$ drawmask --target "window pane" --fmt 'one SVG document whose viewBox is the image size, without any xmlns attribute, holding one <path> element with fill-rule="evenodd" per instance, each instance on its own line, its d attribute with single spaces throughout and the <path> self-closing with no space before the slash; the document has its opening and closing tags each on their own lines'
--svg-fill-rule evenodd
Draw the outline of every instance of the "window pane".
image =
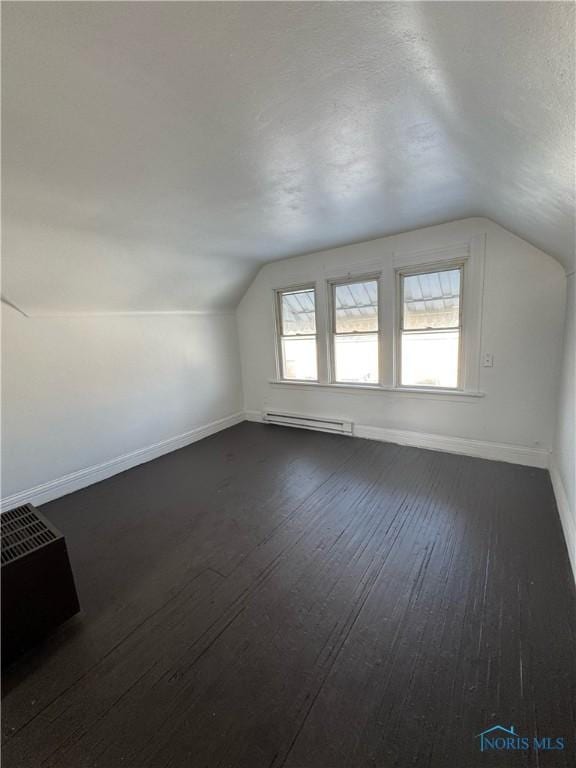
<svg viewBox="0 0 576 768">
<path fill-rule="evenodd" d="M 313 288 L 291 292 L 283 292 L 281 295 L 281 307 L 282 335 L 307 335 L 316 333 L 315 310 L 315 292 Z"/>
<path fill-rule="evenodd" d="M 316 342 L 316 338 L 282 338 L 283 375 L 285 379 L 308 380 L 317 380 L 317 363 Z"/>
<path fill-rule="evenodd" d="M 458 384 L 459 331 L 430 331 L 432 332 L 402 334 L 402 360 L 401 365 L 402 385 L 409 386 L 434 386 L 450 388 L 456 388 Z"/>
<path fill-rule="evenodd" d="M 403 276 L 403 308 L 404 330 L 414 330 L 430 328 L 446 328 L 459 326 L 459 318 L 461 275 L 461 269 L 455 269 L 429 273 Z"/>
<path fill-rule="evenodd" d="M 335 344 L 335 370 L 337 382 L 343 382 L 377 384 L 379 380 L 378 369 L 378 337 L 376 333 L 367 335 L 351 336 L 334 336 Z"/>
<path fill-rule="evenodd" d="M 378 314 L 377 307 L 378 299 L 377 280 L 342 284 L 334 286 L 335 324 L 335 333 L 368 332 L 378 332 Z"/>
</svg>

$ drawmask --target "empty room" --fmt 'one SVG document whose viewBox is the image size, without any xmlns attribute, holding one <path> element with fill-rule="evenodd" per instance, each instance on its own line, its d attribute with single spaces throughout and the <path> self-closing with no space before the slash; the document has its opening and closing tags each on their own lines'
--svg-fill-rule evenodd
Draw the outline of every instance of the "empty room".
<svg viewBox="0 0 576 768">
<path fill-rule="evenodd" d="M 570 768 L 576 764 L 575 4 L 567 2 L 36 2 L 2 2 L 2 322 L 1 499 L 2 758 L 5 768 Z"/>
</svg>

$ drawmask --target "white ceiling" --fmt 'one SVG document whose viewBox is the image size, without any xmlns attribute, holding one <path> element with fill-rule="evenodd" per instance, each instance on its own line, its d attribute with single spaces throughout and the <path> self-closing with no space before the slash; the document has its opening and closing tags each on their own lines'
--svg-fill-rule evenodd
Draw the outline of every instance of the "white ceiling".
<svg viewBox="0 0 576 768">
<path fill-rule="evenodd" d="M 489 217 L 574 268 L 574 4 L 553 2 L 449 3 L 14 3 L 3 3 L 3 136 L 6 298 L 26 309 L 99 310 L 165 310 L 215 308 L 234 305 L 258 266 L 266 261 L 469 216 Z"/>
</svg>

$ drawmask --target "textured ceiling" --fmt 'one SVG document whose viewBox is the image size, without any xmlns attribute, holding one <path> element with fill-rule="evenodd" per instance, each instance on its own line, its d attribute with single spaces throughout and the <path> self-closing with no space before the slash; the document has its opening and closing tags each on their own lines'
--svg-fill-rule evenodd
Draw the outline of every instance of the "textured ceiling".
<svg viewBox="0 0 576 768">
<path fill-rule="evenodd" d="M 3 9 L 3 97 L 4 289 L 7 298 L 23 308 L 100 311 L 201 309 L 233 306 L 261 262 L 469 216 L 487 216 L 574 268 L 574 5 L 567 3 L 28 3 L 4 3 Z"/>
</svg>

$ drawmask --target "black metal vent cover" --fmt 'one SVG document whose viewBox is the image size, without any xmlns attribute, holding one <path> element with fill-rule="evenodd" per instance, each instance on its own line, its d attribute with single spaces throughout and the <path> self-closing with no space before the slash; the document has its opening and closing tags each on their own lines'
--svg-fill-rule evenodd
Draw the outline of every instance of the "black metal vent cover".
<svg viewBox="0 0 576 768">
<path fill-rule="evenodd" d="M 29 503 L 6 512 L 0 515 L 1 551 L 1 562 L 2 566 L 20 558 L 60 538 L 61 534 Z"/>
</svg>

